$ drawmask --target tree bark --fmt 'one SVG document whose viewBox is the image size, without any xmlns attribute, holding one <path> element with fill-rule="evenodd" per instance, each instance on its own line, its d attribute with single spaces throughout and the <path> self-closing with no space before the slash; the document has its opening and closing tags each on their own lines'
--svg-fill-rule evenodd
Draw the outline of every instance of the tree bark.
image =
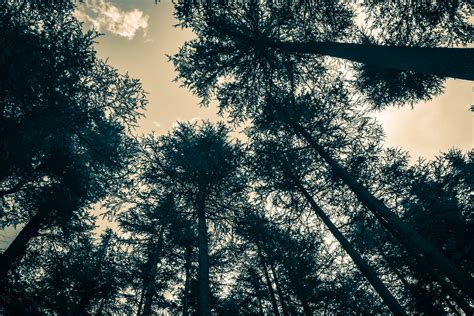
<svg viewBox="0 0 474 316">
<path fill-rule="evenodd" d="M 342 247 L 351 258 L 356 265 L 388 307 L 395 315 L 406 315 L 404 311 L 397 301 L 379 278 L 376 273 L 368 264 L 357 252 L 332 222 L 330 219 L 314 200 L 312 197 L 299 181 L 295 178 L 293 178 L 294 184 L 310 205 L 313 210 L 316 214 L 323 222 Z"/>
<path fill-rule="evenodd" d="M 407 249 L 413 247 L 417 249 L 419 257 L 429 262 L 436 269 L 451 280 L 460 289 L 472 298 L 474 298 L 474 281 L 469 275 L 460 269 L 446 257 L 428 241 L 406 223 L 405 223 L 381 201 L 376 198 L 347 171 L 334 160 L 313 138 L 305 129 L 296 124 L 290 124 L 294 129 L 323 159 L 331 168 L 332 172 L 341 179 L 354 193 L 358 198 L 376 217 L 380 219 L 381 224 L 399 240 Z"/>
<path fill-rule="evenodd" d="M 210 305 L 210 297 L 209 274 L 209 264 L 208 243 L 207 230 L 206 217 L 205 202 L 204 197 L 200 195 L 197 202 L 198 220 L 198 230 L 199 252 L 199 281 L 198 279 L 199 287 L 199 314 L 202 316 L 211 316 Z"/>
<path fill-rule="evenodd" d="M 144 306 L 142 315 L 147 316 L 151 315 L 151 311 L 153 299 L 155 292 L 155 281 L 157 270 L 158 261 L 160 257 L 160 253 L 163 246 L 163 237 L 165 225 L 161 225 L 159 232 L 158 241 L 156 246 L 152 244 L 150 248 L 151 248 L 151 252 L 149 260 L 149 272 L 147 277 L 146 286 L 145 284 Z"/>
<path fill-rule="evenodd" d="M 273 311 L 275 316 L 279 316 L 280 314 L 278 308 L 277 302 L 272 284 L 264 258 L 259 246 L 257 244 L 257 248 L 258 254 L 264 274 L 267 285 L 271 300 Z"/>
<path fill-rule="evenodd" d="M 0 281 L 4 279 L 7 275 L 8 271 L 12 269 L 15 262 L 21 258 L 22 258 L 26 250 L 28 242 L 33 238 L 37 236 L 41 227 L 49 212 L 46 208 L 41 208 L 28 222 L 4 252 L 0 256 Z"/>
</svg>

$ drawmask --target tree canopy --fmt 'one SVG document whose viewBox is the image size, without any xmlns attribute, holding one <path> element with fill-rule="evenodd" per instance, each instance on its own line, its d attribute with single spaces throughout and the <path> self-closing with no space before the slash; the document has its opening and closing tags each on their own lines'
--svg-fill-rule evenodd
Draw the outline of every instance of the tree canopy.
<svg viewBox="0 0 474 316">
<path fill-rule="evenodd" d="M 374 110 L 428 100 L 441 93 L 446 76 L 472 80 L 472 48 L 463 48 L 470 40 L 473 26 L 466 21 L 473 4 L 466 1 L 349 3 L 344 1 L 280 2 L 250 0 L 215 4 L 185 1 L 174 4 L 179 26 L 191 29 L 196 36 L 170 58 L 182 83 L 202 99 L 202 106 L 216 101 L 227 122 L 193 121 L 176 123 L 168 133 L 139 135 L 135 129 L 148 101 L 140 81 L 123 74 L 97 57 L 94 45 L 99 33 L 84 30 L 71 1 L 52 3 L 4 1 L 0 8 L 0 230 L 17 229 L 17 235 L 0 254 L 0 315 L 154 315 L 158 314 L 211 315 L 419 314 L 474 314 L 474 261 L 472 205 L 474 152 L 452 149 L 431 160 L 412 161 L 407 151 L 385 146 L 383 126 L 374 117 Z M 98 212 L 111 227 L 98 227 Z"/>
</svg>

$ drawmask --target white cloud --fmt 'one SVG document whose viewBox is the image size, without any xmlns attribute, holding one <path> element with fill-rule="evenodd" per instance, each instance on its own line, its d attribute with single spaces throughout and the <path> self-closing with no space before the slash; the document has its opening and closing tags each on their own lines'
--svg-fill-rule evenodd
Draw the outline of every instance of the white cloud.
<svg viewBox="0 0 474 316">
<path fill-rule="evenodd" d="M 124 37 L 130 40 L 134 37 L 139 30 L 142 29 L 146 35 L 146 28 L 147 30 L 149 16 L 145 15 L 143 11 L 136 9 L 128 11 L 123 10 L 111 3 L 107 2 L 103 0 L 86 1 L 83 5 L 79 4 L 75 14 L 77 18 L 83 21 L 91 23 L 93 27 L 99 31 L 107 31 L 119 36 Z"/>
</svg>

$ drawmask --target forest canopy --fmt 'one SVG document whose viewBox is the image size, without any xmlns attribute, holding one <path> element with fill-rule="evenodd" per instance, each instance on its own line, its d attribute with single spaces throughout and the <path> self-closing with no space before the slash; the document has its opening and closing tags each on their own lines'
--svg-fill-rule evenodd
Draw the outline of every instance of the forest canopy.
<svg viewBox="0 0 474 316">
<path fill-rule="evenodd" d="M 373 112 L 390 107 L 411 106 L 442 96 L 446 79 L 474 80 L 472 37 L 472 5 L 469 1 L 369 2 L 358 4 L 345 1 L 285 2 L 247 0 L 215 3 L 175 1 L 173 7 L 178 26 L 194 33 L 167 62 L 176 69 L 177 81 L 199 98 L 203 107 L 215 103 L 221 116 L 217 122 L 199 119 L 177 122 L 167 133 L 140 133 L 140 119 L 147 115 L 148 96 L 141 82 L 101 59 L 94 47 L 102 34 L 86 27 L 77 10 L 89 3 L 62 1 L 0 1 L 0 227 L 1 232 L 15 230 L 15 235 L 0 253 L 0 315 L 203 315 L 448 314 L 474 314 L 474 257 L 472 195 L 474 191 L 474 150 L 450 149 L 429 160 L 413 160 L 407 151 L 385 145 L 384 128 Z M 99 227 L 98 213 L 111 224 L 106 230 Z M 118 8 L 97 1 L 100 6 L 118 14 Z"/>
</svg>

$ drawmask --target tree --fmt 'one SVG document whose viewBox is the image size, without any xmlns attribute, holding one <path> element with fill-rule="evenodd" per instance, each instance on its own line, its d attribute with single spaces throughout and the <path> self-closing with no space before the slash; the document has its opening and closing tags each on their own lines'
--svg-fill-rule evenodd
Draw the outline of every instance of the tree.
<svg viewBox="0 0 474 316">
<path fill-rule="evenodd" d="M 148 182 L 161 187 L 166 187 L 180 199 L 178 203 L 191 211 L 193 218 L 197 218 L 199 253 L 199 271 L 198 275 L 199 289 L 199 315 L 210 315 L 211 305 L 209 278 L 209 260 L 208 219 L 218 218 L 225 215 L 218 212 L 224 212 L 238 198 L 243 189 L 243 179 L 239 174 L 239 167 L 242 157 L 240 146 L 227 140 L 228 129 L 221 123 L 214 126 L 208 122 L 203 122 L 201 126 L 190 123 L 182 123 L 170 133 L 157 139 L 152 136 L 145 139 L 147 166 L 144 175 Z"/>
<path fill-rule="evenodd" d="M 73 17 L 73 5 L 58 6 L 57 10 L 34 6 L 26 2 L 19 6 L 5 1 L 0 7 L 2 38 L 1 66 L 0 81 L 1 88 L 0 99 L 0 143 L 2 154 L 0 158 L 0 180 L 3 214 L 2 227 L 14 224 L 27 223 L 0 258 L 0 279 L 4 278 L 15 262 L 23 256 L 29 242 L 43 230 L 53 227 L 65 227 L 69 221 L 104 196 L 113 179 L 122 169 L 123 157 L 129 154 L 127 144 L 130 139 L 128 132 L 135 124 L 146 101 L 144 93 L 138 81 L 118 74 L 116 70 L 97 59 L 92 47 L 96 34 L 89 32 L 83 35 L 81 24 Z"/>
<path fill-rule="evenodd" d="M 402 221 L 397 214 L 387 207 L 383 201 L 375 197 L 362 183 L 337 161 L 332 156 L 336 153 L 331 153 L 331 144 L 321 145 L 326 140 L 320 137 L 321 130 L 319 131 L 309 128 L 312 125 L 306 125 L 307 114 L 311 104 L 304 102 L 299 110 L 292 98 L 271 103 L 269 107 L 269 115 L 274 117 L 278 128 L 285 124 L 309 146 L 313 149 L 330 168 L 333 175 L 342 180 L 344 184 L 348 186 L 355 195 L 391 234 L 417 257 L 427 259 L 438 272 L 443 274 L 467 294 L 473 296 L 471 285 L 474 281 L 463 270 L 444 255 L 433 244 L 420 234 L 407 223 Z M 343 121 L 334 120 L 328 125 L 321 124 L 322 129 L 330 130 L 335 129 L 330 133 L 336 133 Z M 339 143 L 343 138 L 338 141 L 336 137 L 343 137 L 348 135 L 349 129 L 334 138 Z M 310 102 L 319 107 L 323 102 L 314 100 Z M 358 121 L 362 126 L 366 126 L 365 119 Z M 294 123 L 300 117 L 302 124 Z M 278 108 L 278 103 L 285 104 L 282 108 Z M 368 138 L 358 136 L 363 141 Z M 339 125 L 331 127 L 333 123 Z M 369 141 L 369 148 L 372 146 Z M 326 98 L 331 97 L 327 94 Z M 312 126 L 315 126 L 313 121 Z"/>
<path fill-rule="evenodd" d="M 435 244 L 447 257 L 468 272 L 469 268 L 461 263 L 454 255 L 445 251 L 449 233 L 443 237 L 435 237 L 431 231 L 436 227 L 449 230 L 449 223 L 456 218 L 456 229 L 450 228 L 461 236 L 469 230 L 461 216 L 452 216 L 465 208 L 466 204 L 454 196 L 462 196 L 462 194 L 443 193 L 448 188 L 461 188 L 467 192 L 468 184 L 461 179 L 458 166 L 466 175 L 470 174 L 468 164 L 460 163 L 464 158 L 460 159 L 459 153 L 454 152 L 444 158 L 439 157 L 436 161 L 416 164 L 410 167 L 408 155 L 398 150 L 386 149 L 371 160 L 351 159 L 350 169 L 375 195 L 383 197 L 385 204 L 389 206 L 414 228 Z M 470 301 L 451 286 L 432 266 L 432 262 L 419 257 L 413 249 L 401 246 L 399 242 L 379 225 L 373 216 L 365 211 L 354 198 L 347 194 L 341 193 L 339 199 L 335 193 L 327 192 L 329 200 L 335 201 L 347 210 L 338 216 L 349 217 L 345 226 L 345 233 L 352 239 L 356 249 L 372 259 L 372 264 L 385 276 L 397 295 L 405 302 L 410 312 L 421 313 L 430 313 L 452 312 L 453 303 L 467 314 L 472 314 L 472 309 L 466 301 Z M 427 166 L 437 166 L 438 174 L 439 185 L 428 179 L 427 175 L 432 173 Z M 421 200 L 414 192 L 425 192 L 429 197 L 425 207 L 420 205 Z M 412 221 L 411 210 L 420 210 L 420 222 Z M 431 228 L 422 229 L 426 224 Z M 469 243 L 464 240 L 464 248 Z M 445 172 L 450 169 L 452 174 Z"/>
<path fill-rule="evenodd" d="M 255 161 L 259 161 L 262 163 L 254 168 L 259 175 L 275 189 L 280 190 L 284 190 L 290 194 L 295 193 L 300 195 L 309 205 L 312 210 L 321 220 L 341 246 L 347 253 L 393 313 L 400 315 L 405 314 L 402 308 L 395 298 L 381 281 L 377 274 L 358 253 L 349 242 L 341 233 L 324 211 L 313 198 L 304 184 L 305 175 L 309 166 L 310 160 L 304 158 L 300 158 L 300 152 L 294 149 L 293 145 L 289 142 L 281 139 L 276 141 L 274 136 L 268 134 L 258 135 L 255 131 L 252 133 L 253 147 L 256 153 Z"/>
<path fill-rule="evenodd" d="M 101 237 L 98 243 L 94 243 L 91 225 L 85 225 L 73 234 L 66 234 L 60 230 L 51 232 L 33 240 L 26 254 L 17 264 L 16 268 L 10 275 L 8 287 L 4 287 L 5 306 L 8 313 L 21 315 L 26 314 L 90 314 L 113 310 L 114 302 L 124 285 L 124 276 L 122 263 L 124 253 L 115 235 L 111 230 L 107 230 Z"/>
<path fill-rule="evenodd" d="M 332 68 L 321 56 L 335 57 L 363 64 L 362 68 L 356 66 L 355 86 L 371 99 L 374 107 L 379 108 L 393 102 L 400 104 L 428 99 L 441 92 L 441 77 L 453 77 L 474 81 L 472 63 L 474 49 L 464 48 L 432 47 L 436 44 L 453 44 L 455 40 L 434 42 L 418 40 L 414 36 L 410 42 L 397 40 L 402 31 L 376 39 L 357 30 L 353 21 L 355 15 L 350 5 L 323 1 L 316 6 L 303 2 L 275 4 L 249 1 L 230 4 L 215 5 L 211 8 L 205 5 L 182 3 L 176 5 L 176 16 L 181 22 L 181 26 L 190 28 L 198 37 L 186 43 L 176 55 L 171 58 L 184 84 L 207 102 L 209 98 L 216 96 L 221 99 L 221 108 L 235 111 L 235 107 L 224 102 L 236 103 L 235 91 L 246 95 L 240 101 L 251 100 L 250 105 L 240 104 L 241 110 L 252 110 L 258 103 L 258 98 L 249 91 L 260 91 L 264 94 L 269 84 L 282 85 L 294 84 L 299 89 L 306 89 L 307 85 L 318 83 L 315 74 L 323 72 L 325 66 Z M 465 29 L 462 34 L 453 34 L 457 43 L 469 44 Z M 455 13 L 457 21 L 467 24 L 467 9 Z M 430 29 L 441 37 L 445 32 L 438 28 Z M 233 118 L 237 118 L 243 113 L 239 110 Z M 376 17 L 382 25 L 382 15 Z M 462 7 L 470 6 L 463 2 Z M 414 22 L 411 27 L 417 29 Z"/>
<path fill-rule="evenodd" d="M 342 166 L 333 157 L 327 147 L 321 145 L 317 136 L 312 136 L 313 131 L 306 126 L 302 126 L 291 119 L 292 114 L 296 113 L 297 120 L 303 117 L 306 122 L 320 113 L 304 109 L 312 105 L 306 103 L 298 109 L 294 109 L 293 94 L 310 96 L 323 79 L 313 69 L 317 63 L 310 58 L 300 61 L 293 55 L 283 53 L 298 49 L 299 53 L 310 53 L 313 43 L 308 46 L 293 42 L 293 38 L 310 36 L 312 28 L 317 36 L 320 29 L 314 26 L 294 22 L 302 20 L 295 11 L 282 9 L 287 15 L 285 20 L 290 21 L 293 28 L 284 29 L 282 25 L 268 18 L 281 7 L 260 5 L 253 2 L 249 4 L 236 4 L 237 7 L 218 7 L 212 10 L 201 7 L 193 7 L 182 5 L 177 7 L 177 17 L 183 21 L 182 25 L 192 27 L 198 38 L 186 44 L 173 60 L 185 84 L 190 87 L 207 102 L 214 92 L 219 98 L 221 110 L 229 109 L 232 118 L 239 121 L 249 118 L 255 121 L 266 111 L 275 114 L 277 118 L 272 119 L 278 127 L 287 126 L 317 152 L 319 156 L 331 169 L 334 175 L 342 180 L 387 229 L 417 257 L 426 257 L 440 273 L 446 276 L 461 289 L 472 297 L 472 278 L 444 256 L 428 241 L 405 223 L 381 201 L 377 198 Z M 281 37 L 292 35 L 292 42 L 271 41 L 273 33 Z M 282 91 L 289 91 L 290 98 L 267 102 Z M 336 20 L 348 21 L 343 9 L 330 17 Z M 469 62 L 465 59 L 459 67 L 464 68 Z M 472 54 L 472 50 L 461 49 L 463 53 Z M 277 109 L 279 105 L 287 106 L 286 110 Z M 424 51 L 424 47 L 407 50 Z M 339 47 L 347 44 L 336 44 L 331 47 Z M 443 51 L 452 51 L 446 48 L 439 48 Z M 262 127 L 269 123 L 263 120 Z M 348 25 L 340 22 L 339 27 Z M 313 100 L 317 105 L 321 100 Z M 335 96 L 339 91 L 332 90 Z M 397 48 L 394 50 L 405 50 L 405 48 Z M 312 24 L 318 19 L 311 19 Z M 293 30 L 304 30 L 299 33 Z M 267 46 L 269 37 L 271 44 Z M 223 16 L 230 22 L 224 21 Z"/>
<path fill-rule="evenodd" d="M 304 315 L 312 315 L 322 307 L 322 300 L 328 299 L 324 284 L 328 281 L 323 281 L 319 276 L 325 274 L 330 275 L 329 268 L 333 260 L 325 252 L 322 246 L 321 237 L 311 230 L 304 235 L 299 223 L 292 222 L 285 228 L 255 211 L 249 211 L 237 223 L 237 231 L 248 244 L 249 250 L 255 259 L 244 262 L 242 277 L 249 282 L 250 290 L 258 300 L 263 300 L 260 296 L 259 283 L 256 279 L 258 270 L 262 270 L 270 294 L 274 284 L 276 288 L 283 314 L 288 314 L 290 310 L 297 312 L 303 311 Z M 294 295 L 300 306 L 293 306 L 291 298 Z M 272 274 L 274 282 L 269 282 L 268 274 Z M 287 208 L 285 212 L 295 212 Z"/>
<path fill-rule="evenodd" d="M 173 198 L 170 194 L 163 197 L 154 199 L 158 203 L 155 205 L 149 205 L 137 199 L 136 206 L 124 211 L 119 218 L 119 222 L 122 229 L 131 235 L 130 242 L 135 249 L 134 252 L 140 252 L 144 258 L 144 261 L 138 269 L 143 283 L 142 290 L 142 299 L 138 307 L 138 315 L 142 315 L 146 316 L 151 315 L 152 307 L 154 299 L 158 290 L 164 290 L 164 284 L 161 284 L 161 288 L 157 290 L 156 285 L 159 271 L 158 265 L 163 271 L 161 263 L 169 247 L 173 246 L 168 241 L 169 227 L 174 219 L 176 211 Z"/>
</svg>

